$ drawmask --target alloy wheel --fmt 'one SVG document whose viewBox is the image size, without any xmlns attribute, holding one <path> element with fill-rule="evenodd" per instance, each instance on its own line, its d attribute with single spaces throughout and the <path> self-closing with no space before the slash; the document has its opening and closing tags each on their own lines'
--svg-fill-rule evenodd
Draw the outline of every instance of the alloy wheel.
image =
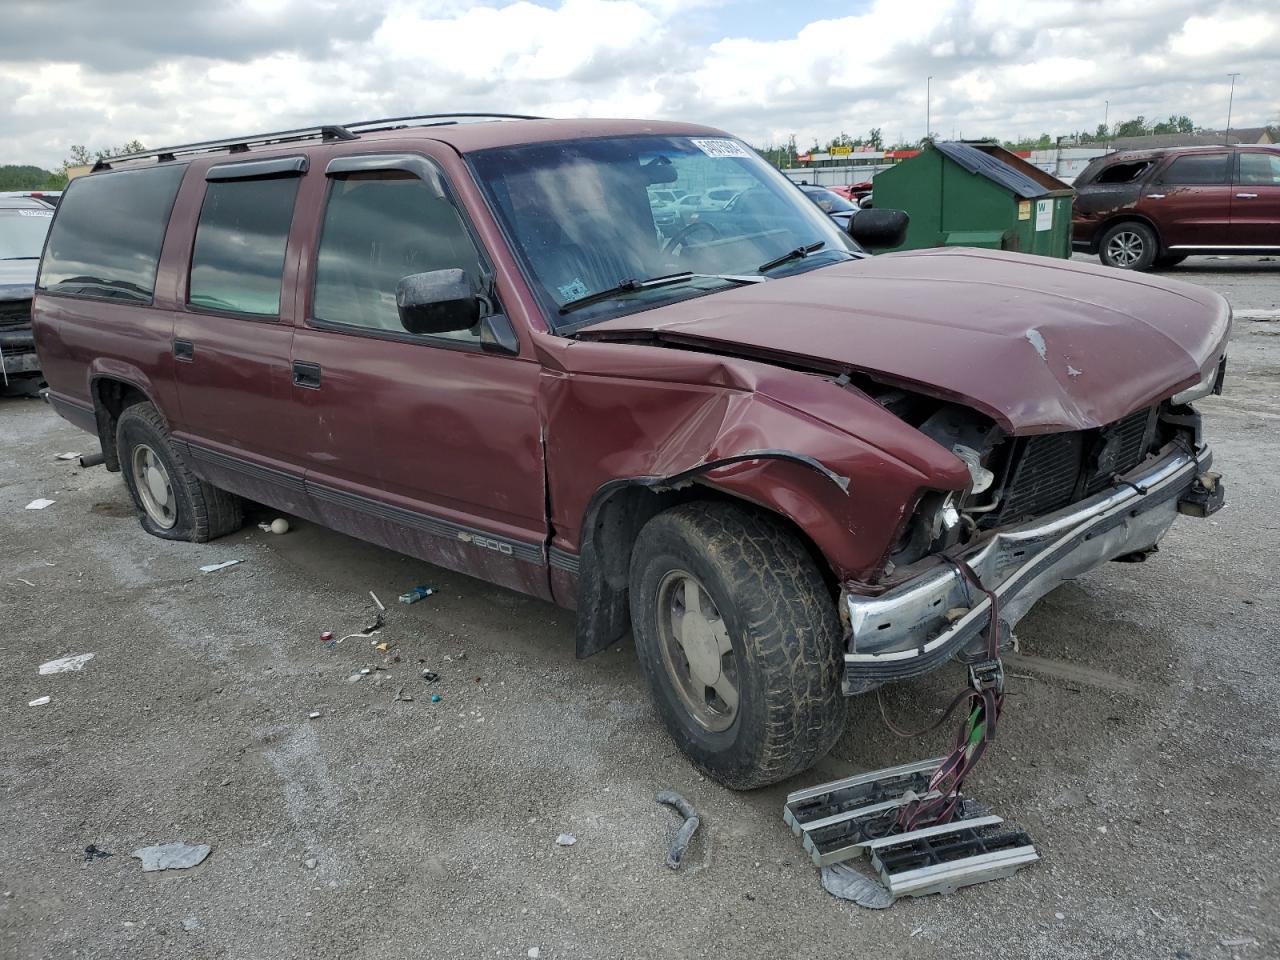
<svg viewBox="0 0 1280 960">
<path fill-rule="evenodd" d="M 1112 235 L 1107 244 L 1107 251 L 1108 257 L 1116 266 L 1125 267 L 1131 267 L 1141 259 L 1145 251 L 1145 244 L 1142 236 L 1132 231 L 1122 231 Z"/>
</svg>

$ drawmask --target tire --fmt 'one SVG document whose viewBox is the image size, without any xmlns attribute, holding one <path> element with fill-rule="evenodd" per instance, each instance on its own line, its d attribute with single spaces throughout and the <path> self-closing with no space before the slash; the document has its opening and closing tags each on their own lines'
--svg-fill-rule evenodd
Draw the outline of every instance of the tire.
<svg viewBox="0 0 1280 960">
<path fill-rule="evenodd" d="M 841 690 L 842 631 L 834 602 L 812 557 L 778 519 L 734 504 L 699 502 L 677 506 L 651 519 L 641 531 L 633 549 L 630 571 L 630 604 L 637 650 L 659 715 L 676 744 L 709 776 L 731 789 L 751 789 L 774 783 L 807 769 L 829 751 L 843 731 L 847 706 Z M 674 638 L 678 623 L 693 659 Z M 733 692 L 737 707 L 730 707 L 725 681 Z M 716 672 L 714 687 L 705 683 Z"/>
<path fill-rule="evenodd" d="M 1103 264 L 1119 269 L 1146 271 L 1152 268 L 1159 250 L 1159 242 L 1153 230 L 1145 224 L 1133 220 L 1113 225 L 1103 234 L 1099 246 L 1099 256 Z"/>
<path fill-rule="evenodd" d="M 1169 269 L 1181 263 L 1187 259 L 1187 255 L 1177 254 L 1167 254 L 1156 257 L 1153 265 L 1155 269 Z"/>
<path fill-rule="evenodd" d="M 153 404 L 144 402 L 127 407 L 119 417 L 116 431 L 117 447 L 123 478 L 138 511 L 140 524 L 146 532 L 163 539 L 203 542 L 234 532 L 243 525 L 243 509 L 239 497 L 209 485 L 192 474 L 169 443 L 167 423 Z M 155 485 L 146 478 L 157 475 L 157 465 L 164 476 Z M 140 466 L 145 476 L 138 477 Z"/>
</svg>

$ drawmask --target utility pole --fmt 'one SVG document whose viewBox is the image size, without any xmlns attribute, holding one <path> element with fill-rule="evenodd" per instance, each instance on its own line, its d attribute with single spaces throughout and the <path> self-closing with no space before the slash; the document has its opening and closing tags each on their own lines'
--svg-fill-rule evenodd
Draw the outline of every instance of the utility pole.
<svg viewBox="0 0 1280 960">
<path fill-rule="evenodd" d="M 1230 134 L 1232 115 L 1234 88 L 1236 78 L 1240 76 L 1238 72 L 1228 73 L 1231 81 L 1226 131 L 1226 144 L 1230 146 Z"/>
<path fill-rule="evenodd" d="M 927 76 L 926 89 L 926 130 L 925 139 L 931 137 L 931 84 L 932 76 Z"/>
<path fill-rule="evenodd" d="M 1109 100 L 1104 100 L 1104 149 L 1109 149 L 1110 132 L 1109 127 Z"/>
</svg>

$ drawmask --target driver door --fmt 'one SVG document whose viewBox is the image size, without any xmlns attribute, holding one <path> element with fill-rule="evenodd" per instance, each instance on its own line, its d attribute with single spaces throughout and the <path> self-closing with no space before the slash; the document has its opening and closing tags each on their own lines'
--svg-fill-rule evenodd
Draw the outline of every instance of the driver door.
<svg viewBox="0 0 1280 960">
<path fill-rule="evenodd" d="M 330 162 L 312 197 L 299 200 L 299 207 L 320 212 L 315 256 L 303 266 L 300 298 L 307 312 L 293 339 L 293 398 L 305 414 L 306 484 L 327 525 L 425 560 L 531 594 L 550 598 L 544 557 L 547 532 L 540 419 L 536 400 L 539 365 L 510 346 L 500 351 L 481 339 L 479 328 L 443 335 L 412 335 L 399 324 L 395 287 L 404 275 L 460 267 L 472 278 L 490 275 L 489 265 L 438 166 L 423 156 L 404 154 L 346 155 Z M 488 322 L 507 325 L 505 343 L 519 343 L 494 298 L 499 314 Z"/>
</svg>

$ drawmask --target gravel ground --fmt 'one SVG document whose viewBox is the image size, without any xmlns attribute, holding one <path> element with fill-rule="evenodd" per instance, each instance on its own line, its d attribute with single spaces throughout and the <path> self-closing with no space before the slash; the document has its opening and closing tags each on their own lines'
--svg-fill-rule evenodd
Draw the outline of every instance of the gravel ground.
<svg viewBox="0 0 1280 960">
<path fill-rule="evenodd" d="M 573 660 L 571 614 L 304 523 L 283 537 L 247 529 L 210 545 L 172 544 L 142 534 L 118 476 L 53 459 L 91 443 L 38 400 L 0 400 L 0 684 L 0 958 L 524 958 L 536 946 L 543 958 L 805 956 L 1220 958 L 1280 956 L 1277 826 L 1280 822 L 1279 593 L 1280 261 L 1195 259 L 1172 273 L 1225 292 L 1239 312 L 1226 396 L 1203 404 L 1229 506 L 1207 523 L 1182 518 L 1150 563 L 1107 566 L 1054 592 L 1023 623 L 999 740 L 971 781 L 972 792 L 1033 834 L 1044 860 L 1010 879 L 871 912 L 829 897 L 779 815 L 788 789 L 940 752 L 951 731 L 910 743 L 888 734 L 870 698 L 851 703 L 849 732 L 819 769 L 776 788 L 738 795 L 700 777 L 675 750 L 652 713 L 631 646 L 623 644 L 583 663 Z M 888 691 L 886 708 L 905 724 L 932 718 L 961 678 L 954 670 Z M 370 589 L 388 601 L 417 582 L 439 591 L 414 607 L 389 603 L 385 655 L 359 636 L 327 650 L 319 632 L 354 633 L 371 615 Z M 663 787 L 683 791 L 705 818 L 679 874 L 662 865 L 679 818 L 652 798 Z M 211 856 L 192 870 L 144 874 L 131 851 L 171 840 L 212 845 Z M 82 671 L 39 676 L 42 661 L 93 652 Z M 197 568 L 231 558 L 245 562 L 211 574 Z M 56 500 L 43 512 L 22 509 L 37 496 Z M 85 861 L 87 844 L 114 855 Z M 424 667 L 441 674 L 430 687 L 418 676 Z M 386 667 L 351 683 L 362 667 Z"/>
</svg>

